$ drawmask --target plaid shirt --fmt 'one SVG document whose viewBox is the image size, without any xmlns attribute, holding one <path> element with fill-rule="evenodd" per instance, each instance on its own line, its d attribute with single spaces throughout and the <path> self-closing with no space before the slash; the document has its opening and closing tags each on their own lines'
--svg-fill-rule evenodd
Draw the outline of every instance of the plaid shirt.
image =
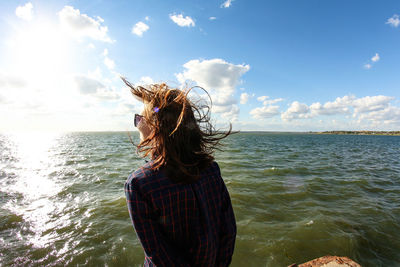
<svg viewBox="0 0 400 267">
<path fill-rule="evenodd" d="M 236 233 L 236 224 L 229 194 L 220 173 L 219 165 L 214 161 L 210 167 L 202 172 L 201 179 L 191 184 L 177 184 L 167 178 L 163 169 L 155 171 L 148 169 L 152 162 L 149 162 L 129 176 L 125 184 L 125 191 L 129 213 L 137 235 L 143 247 L 145 254 L 144 266 L 228 266 L 231 261 L 235 243 Z"/>
</svg>

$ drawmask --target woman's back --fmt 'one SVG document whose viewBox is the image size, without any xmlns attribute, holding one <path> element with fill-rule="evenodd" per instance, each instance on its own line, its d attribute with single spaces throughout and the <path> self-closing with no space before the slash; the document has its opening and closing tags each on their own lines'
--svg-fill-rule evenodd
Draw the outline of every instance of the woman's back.
<svg viewBox="0 0 400 267">
<path fill-rule="evenodd" d="M 183 184 L 175 183 L 167 177 L 164 170 L 152 170 L 150 162 L 129 176 L 125 186 L 125 190 L 130 214 L 138 236 L 144 248 L 146 255 L 145 264 L 151 267 L 153 262 L 156 266 L 177 266 L 181 265 L 192 266 L 229 266 L 233 252 L 236 233 L 236 225 L 229 195 L 224 182 L 221 176 L 218 164 L 214 162 L 208 168 L 201 172 L 201 176 L 196 182 L 189 184 Z"/>
</svg>

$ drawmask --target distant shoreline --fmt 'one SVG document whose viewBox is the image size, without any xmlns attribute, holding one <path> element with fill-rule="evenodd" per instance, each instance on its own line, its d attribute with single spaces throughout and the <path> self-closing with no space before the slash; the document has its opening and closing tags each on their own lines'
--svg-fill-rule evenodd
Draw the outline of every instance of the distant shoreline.
<svg viewBox="0 0 400 267">
<path fill-rule="evenodd" d="M 241 133 L 259 133 L 280 134 L 321 134 L 340 135 L 393 135 L 400 136 L 400 131 L 252 131 L 246 130 L 248 131 L 238 131 Z"/>
<path fill-rule="evenodd" d="M 238 133 L 253 134 L 315 134 L 319 135 L 323 134 L 328 135 L 379 135 L 396 136 L 400 136 L 400 131 L 267 131 L 253 130 L 255 131 L 249 130 L 239 130 Z M 126 130 L 122 131 L 118 130 L 110 131 L 103 130 L 99 131 L 59 131 L 61 132 L 53 131 L 29 131 L 25 132 L 15 131 L 0 131 L 0 134 L 5 134 L 24 133 L 29 134 L 33 133 L 37 134 L 50 133 L 63 133 L 67 134 L 92 133 L 96 134 L 109 133 L 133 133 L 138 134 L 138 130 Z"/>
<path fill-rule="evenodd" d="M 400 131 L 319 131 L 321 132 L 313 131 L 262 131 L 238 131 L 241 133 L 260 133 L 281 134 L 307 134 L 328 135 L 377 135 L 396 136 L 400 136 Z"/>
<path fill-rule="evenodd" d="M 400 136 L 400 131 L 324 131 L 322 132 L 311 132 L 309 133 L 318 134 L 322 134 L 341 135 L 383 135 Z"/>
</svg>

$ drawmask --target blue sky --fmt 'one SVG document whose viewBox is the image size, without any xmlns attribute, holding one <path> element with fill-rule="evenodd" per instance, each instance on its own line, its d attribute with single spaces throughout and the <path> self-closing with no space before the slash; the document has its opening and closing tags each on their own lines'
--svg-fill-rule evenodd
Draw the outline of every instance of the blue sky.
<svg viewBox="0 0 400 267">
<path fill-rule="evenodd" d="M 100 130 L 133 130 L 132 116 L 143 107 L 130 96 L 118 76 L 123 75 L 134 84 L 165 82 L 177 87 L 185 83 L 202 86 L 212 94 L 214 121 L 222 127 L 229 122 L 238 130 L 296 131 L 345 130 L 400 130 L 400 77 L 399 72 L 400 2 L 394 1 L 347 1 L 343 0 L 309 1 L 288 0 L 270 1 L 142 1 L 0 1 L 0 113 L 0 131 L 53 130 L 71 131 Z"/>
</svg>

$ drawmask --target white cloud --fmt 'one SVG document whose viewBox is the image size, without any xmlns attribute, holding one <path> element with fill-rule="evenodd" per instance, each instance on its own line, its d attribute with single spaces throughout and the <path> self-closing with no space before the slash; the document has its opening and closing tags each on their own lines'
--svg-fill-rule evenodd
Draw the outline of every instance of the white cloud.
<svg viewBox="0 0 400 267">
<path fill-rule="evenodd" d="M 213 102 L 212 104 L 215 106 L 229 106 L 237 103 L 236 99 L 233 96 L 233 94 L 225 94 L 220 92 L 216 93 L 211 92 L 213 93 L 211 94 Z"/>
<path fill-rule="evenodd" d="M 240 104 L 245 104 L 247 103 L 249 98 L 249 94 L 245 93 L 242 93 L 240 96 Z"/>
<path fill-rule="evenodd" d="M 28 21 L 32 20 L 33 16 L 33 6 L 31 2 L 29 2 L 22 6 L 19 6 L 17 7 L 15 12 L 16 16 L 24 20 Z"/>
<path fill-rule="evenodd" d="M 250 112 L 253 118 L 259 119 L 263 119 L 270 118 L 274 116 L 279 114 L 279 106 L 262 106 L 264 107 L 259 107 L 252 110 Z"/>
<path fill-rule="evenodd" d="M 98 91 L 94 96 L 97 98 L 101 100 L 108 100 L 106 101 L 115 100 L 119 100 L 120 98 L 120 94 L 119 94 L 113 89 L 101 88 L 103 89 L 98 90 Z"/>
<path fill-rule="evenodd" d="M 400 125 L 400 107 L 393 106 L 389 105 L 388 104 L 385 108 L 372 111 L 367 113 L 363 113 L 359 115 L 358 120 L 359 123 L 366 120 L 372 122 L 372 125 L 376 127 L 380 127 L 388 125 L 392 127 L 395 126 L 399 127 Z"/>
<path fill-rule="evenodd" d="M 231 105 L 222 107 L 224 108 L 223 112 L 218 112 L 221 113 L 221 117 L 231 122 L 235 122 L 238 120 L 238 116 L 240 111 L 239 107 L 235 104 Z M 217 112 L 218 108 L 221 108 L 217 106 L 216 106 L 217 109 L 216 110 L 214 106 L 212 111 Z"/>
<path fill-rule="evenodd" d="M 261 97 L 257 97 L 257 100 L 261 102 L 262 102 L 269 98 L 269 96 L 259 96 Z"/>
<path fill-rule="evenodd" d="M 370 69 L 372 68 L 374 63 L 378 62 L 380 59 L 380 57 L 378 53 L 377 53 L 371 58 L 371 62 L 366 64 L 364 64 L 364 68 L 366 69 Z"/>
<path fill-rule="evenodd" d="M 273 99 L 269 99 L 269 96 L 261 96 L 256 98 L 258 101 L 263 102 L 263 106 L 253 109 L 250 112 L 250 116 L 251 114 L 253 118 L 260 119 L 264 119 L 274 117 L 274 116 L 279 114 L 279 106 L 275 105 L 272 105 L 283 100 L 282 98 Z"/>
<path fill-rule="evenodd" d="M 172 21 L 181 27 L 194 27 L 195 25 L 195 23 L 192 18 L 188 16 L 184 17 L 183 18 L 183 14 L 177 14 L 179 15 L 171 14 L 169 16 Z"/>
<path fill-rule="evenodd" d="M 0 103 L 2 103 L 2 105 L 7 104 L 14 103 L 18 102 L 18 98 L 21 98 L 19 94 L 23 94 L 23 91 L 26 90 L 27 85 L 27 81 L 23 78 L 19 76 L 6 73 L 0 71 Z"/>
<path fill-rule="evenodd" d="M 263 105 L 265 106 L 273 104 L 280 102 L 284 100 L 283 98 L 278 98 L 276 99 L 272 99 L 263 101 Z"/>
<path fill-rule="evenodd" d="M 213 21 L 211 20 L 216 20 L 216 17 L 212 16 L 213 17 L 209 17 L 209 21 L 210 20 Z"/>
<path fill-rule="evenodd" d="M 111 71 L 115 69 L 116 64 L 115 63 L 113 59 L 112 61 L 112 59 L 108 57 L 109 51 L 108 53 L 108 49 L 104 49 L 102 54 L 104 57 L 104 63 L 107 67 Z"/>
<path fill-rule="evenodd" d="M 145 31 L 149 30 L 149 26 L 143 22 L 140 21 L 134 25 L 132 29 L 132 33 L 138 35 L 136 36 L 142 37 L 144 32 L 147 32 Z"/>
<path fill-rule="evenodd" d="M 114 42 L 107 34 L 108 30 L 108 26 L 101 26 L 104 21 L 101 17 L 92 18 L 85 14 L 81 14 L 79 9 L 75 9 L 71 6 L 65 6 L 58 14 L 59 19 L 62 26 L 71 34 L 77 37 L 88 37 L 97 40 L 110 43 Z"/>
<path fill-rule="evenodd" d="M 94 94 L 101 90 L 105 88 L 105 85 L 97 80 L 83 75 L 78 75 L 74 77 L 75 82 L 80 93 L 87 95 L 88 94 Z"/>
<path fill-rule="evenodd" d="M 221 4 L 221 8 L 229 8 L 231 5 L 233 0 L 226 0 L 225 2 Z"/>
<path fill-rule="evenodd" d="M 349 109 L 352 104 L 355 97 L 353 96 L 345 96 L 340 98 L 340 97 L 336 98 L 336 100 L 332 102 L 329 101 L 322 105 L 318 102 L 310 105 L 310 110 L 312 114 L 312 116 L 317 115 L 331 115 L 342 114 L 346 114 L 350 112 L 350 109 Z"/>
<path fill-rule="evenodd" d="M 399 16 L 400 15 L 394 14 L 392 17 L 387 20 L 386 24 L 389 24 L 394 27 L 398 27 L 400 25 L 400 21 Z"/>
<path fill-rule="evenodd" d="M 234 95 L 236 87 L 240 82 L 240 77 L 250 69 L 249 65 L 240 64 L 236 65 L 217 58 L 216 59 L 206 60 L 191 60 L 183 65 L 186 70 L 183 72 L 175 75 L 180 83 L 184 83 L 188 81 L 192 81 L 205 89 L 210 93 L 213 103 L 213 111 L 222 114 L 234 114 L 239 112 L 237 110 L 234 106 L 236 102 Z"/>
<path fill-rule="evenodd" d="M 395 98 L 387 96 L 381 95 L 377 95 L 379 96 L 368 96 L 354 100 L 351 105 L 355 108 L 354 109 L 355 114 L 360 113 L 372 112 L 373 111 L 382 110 L 388 107 L 390 102 Z"/>
<path fill-rule="evenodd" d="M 145 19 L 147 21 L 151 20 L 150 19 L 149 16 L 146 16 Z"/>
<path fill-rule="evenodd" d="M 0 114 L 7 114 L 7 119 L 0 115 L 0 130 L 10 131 L 15 130 L 86 130 L 125 129 L 121 126 L 117 127 L 120 122 L 123 122 L 122 118 L 114 117 L 110 116 L 116 104 L 124 100 L 120 98 L 121 94 L 114 88 L 111 81 L 101 75 L 100 67 L 91 73 L 72 75 L 65 73 L 62 76 L 57 73 L 49 75 L 44 78 L 34 76 L 24 75 L 17 71 L 4 73 L 0 68 L 0 96 L 1 100 L 0 109 Z M 106 124 L 113 125 L 107 127 Z M 107 101 L 107 105 L 103 104 Z M 104 122 L 107 119 L 108 123 Z"/>
<path fill-rule="evenodd" d="M 113 70 L 115 68 L 115 64 L 114 60 L 110 59 L 109 57 L 105 57 L 104 59 L 104 63 L 107 67 L 108 69 Z"/>
<path fill-rule="evenodd" d="M 108 88 L 101 82 L 96 78 L 93 78 L 89 76 L 83 75 L 77 75 L 74 77 L 74 81 L 79 92 L 83 95 L 93 96 L 94 97 L 103 100 L 115 100 L 120 98 L 119 94 L 114 90 Z"/>
<path fill-rule="evenodd" d="M 288 110 L 284 112 L 281 116 L 284 121 L 289 121 L 295 119 L 303 119 L 312 118 L 319 115 L 329 115 L 350 114 L 351 110 L 350 109 L 353 105 L 355 98 L 354 96 L 346 96 L 342 97 L 335 98 L 335 101 L 331 102 L 329 101 L 322 105 L 322 104 L 318 102 L 314 103 L 309 106 L 303 103 L 299 103 L 298 101 L 294 101 L 288 109 Z"/>
<path fill-rule="evenodd" d="M 147 85 L 154 84 L 154 82 L 152 78 L 148 76 L 143 76 L 142 78 L 141 76 L 139 83 L 135 84 L 138 85 Z"/>
<path fill-rule="evenodd" d="M 123 116 L 127 114 L 138 113 L 140 113 L 141 112 L 143 108 L 143 104 L 140 102 L 134 102 L 135 104 L 124 102 L 120 103 L 119 103 L 115 109 L 113 111 L 113 115 L 116 116 Z"/>
<path fill-rule="evenodd" d="M 220 114 L 221 118 L 225 119 L 225 121 L 236 122 L 238 121 L 238 116 L 240 112 L 240 109 L 237 104 L 232 104 L 234 105 L 227 105 L 223 106 L 213 105 L 212 108 L 212 113 L 216 113 Z"/>
<path fill-rule="evenodd" d="M 182 73 L 177 74 L 177 77 L 180 82 L 185 82 L 186 80 L 190 80 L 195 81 L 198 85 L 203 87 L 207 89 L 207 90 L 212 89 L 220 92 L 230 94 L 234 92 L 235 88 L 239 83 L 240 77 L 250 69 L 249 65 L 240 64 L 236 65 L 225 61 L 222 59 L 215 58 L 217 59 L 205 60 L 191 60 L 183 65 L 186 70 Z"/>
<path fill-rule="evenodd" d="M 17 89 L 26 86 L 26 81 L 22 78 L 19 76 L 17 76 L 5 73 L 0 72 L 0 90 L 9 88 L 12 89 Z"/>
<path fill-rule="evenodd" d="M 349 121 L 350 115 L 356 120 L 347 122 L 346 127 L 350 127 L 354 129 L 354 127 L 371 128 L 377 128 L 400 127 L 400 107 L 394 106 L 389 103 L 395 98 L 389 96 L 379 95 L 377 96 L 366 96 L 361 98 L 357 98 L 354 96 L 345 96 L 336 98 L 336 100 L 332 102 L 326 102 L 323 106 L 320 102 L 314 103 L 309 106 L 305 104 L 294 101 L 286 112 L 282 113 L 281 117 L 283 121 L 291 121 L 297 119 L 304 119 L 313 118 L 320 115 L 342 115 L 347 114 L 345 119 Z M 339 122 L 335 119 L 336 122 Z"/>
<path fill-rule="evenodd" d="M 26 80 L 12 78 L 17 76 L 6 75 L 6 79 L 0 79 L 4 85 L 0 85 L 0 91 L 5 88 L 5 102 L 0 108 L 3 114 L 5 109 L 10 119 L 10 120 L 0 127 L 0 128 L 9 130 L 18 128 L 25 129 L 43 128 L 44 125 L 39 124 L 37 120 L 44 120 L 50 116 L 55 117 L 55 114 L 59 114 L 64 111 L 68 112 L 72 110 L 76 110 L 77 103 L 80 103 L 82 99 L 74 97 L 78 95 L 73 82 L 68 75 L 63 76 L 57 75 L 47 77 L 45 82 L 41 79 L 36 79 L 27 75 L 23 76 Z M 21 73 L 15 74 L 21 76 Z"/>
<path fill-rule="evenodd" d="M 370 59 L 374 62 L 376 62 L 380 60 L 379 54 L 377 53 L 376 52 L 375 56 L 374 56 Z"/>
<path fill-rule="evenodd" d="M 89 71 L 87 76 L 93 79 L 100 80 L 104 80 L 102 72 L 100 68 L 101 67 L 95 67 L 97 68 L 93 71 Z"/>
<path fill-rule="evenodd" d="M 281 115 L 282 120 L 287 121 L 300 118 L 310 118 L 311 116 L 310 112 L 309 114 L 310 109 L 306 104 L 298 102 L 299 101 L 296 101 L 292 102 L 289 108 L 283 113 Z"/>
<path fill-rule="evenodd" d="M 257 100 L 264 103 L 262 104 L 265 106 L 277 103 L 278 102 L 280 102 L 284 100 L 283 98 L 271 99 L 269 99 L 269 96 L 259 96 L 261 97 L 257 97 Z"/>
</svg>

